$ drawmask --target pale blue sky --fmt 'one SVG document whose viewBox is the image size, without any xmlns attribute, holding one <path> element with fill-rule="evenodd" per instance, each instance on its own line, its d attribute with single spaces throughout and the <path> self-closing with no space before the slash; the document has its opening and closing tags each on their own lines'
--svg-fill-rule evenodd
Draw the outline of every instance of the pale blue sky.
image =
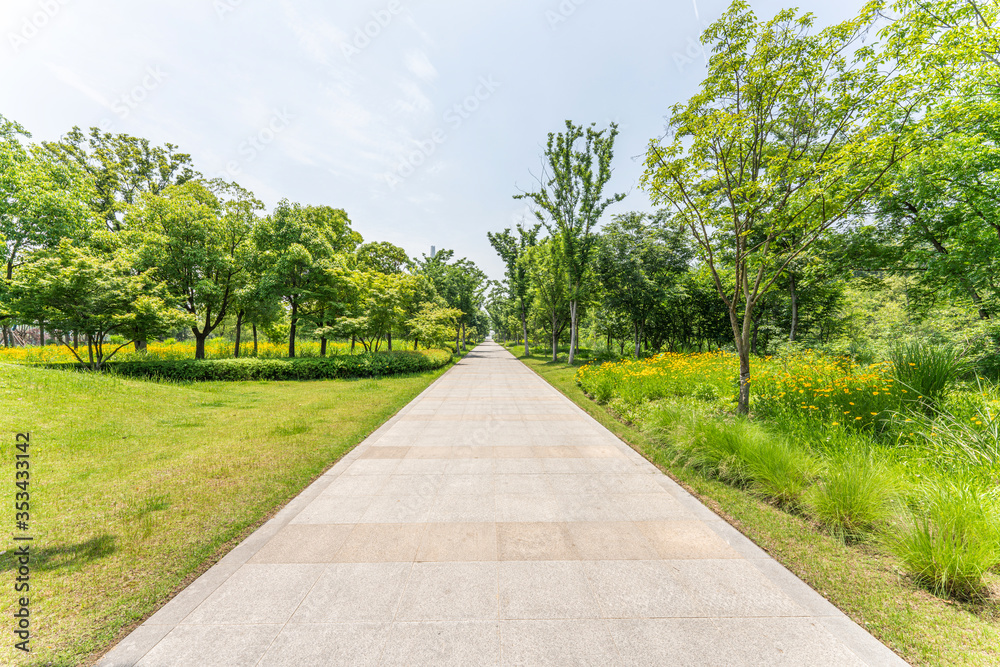
<svg viewBox="0 0 1000 667">
<path fill-rule="evenodd" d="M 3 0 L 0 16 L 0 113 L 25 125 L 37 140 L 54 140 L 74 125 L 102 127 L 179 145 L 206 176 L 224 176 L 254 191 L 271 208 L 280 198 L 344 208 L 366 240 L 389 240 L 416 257 L 434 245 L 473 259 L 497 280 L 504 270 L 486 240 L 486 232 L 513 225 L 527 210 L 512 194 L 534 187 L 547 132 L 561 130 L 564 120 L 620 126 L 610 191 L 629 193 L 613 211 L 649 210 L 648 196 L 637 187 L 646 143 L 662 133 L 669 107 L 696 92 L 706 64 L 697 41 L 704 24 L 717 18 L 729 3 L 718 0 L 509 0 L 495 3 L 443 0 L 353 0 L 349 3 L 312 0 L 175 0 L 155 3 L 130 0 Z M 795 5 L 818 14 L 821 24 L 844 19 L 860 8 L 860 0 L 837 3 L 804 0 Z M 759 18 L 768 18 L 785 3 L 770 0 L 751 3 Z"/>
</svg>

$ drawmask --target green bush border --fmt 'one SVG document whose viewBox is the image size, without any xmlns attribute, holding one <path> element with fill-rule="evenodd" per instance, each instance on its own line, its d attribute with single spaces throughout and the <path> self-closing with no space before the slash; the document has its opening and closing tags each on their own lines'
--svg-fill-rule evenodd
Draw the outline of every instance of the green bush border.
<svg viewBox="0 0 1000 667">
<path fill-rule="evenodd" d="M 186 382 L 221 381 L 290 381 L 381 377 L 430 371 L 443 367 L 452 361 L 452 354 L 441 349 L 421 352 L 405 351 L 386 353 L 368 353 L 317 358 L 297 358 L 269 359 L 253 358 L 194 360 L 160 360 L 110 362 L 104 366 L 104 372 L 124 377 Z M 77 363 L 44 364 L 45 368 L 85 370 L 85 366 Z"/>
</svg>

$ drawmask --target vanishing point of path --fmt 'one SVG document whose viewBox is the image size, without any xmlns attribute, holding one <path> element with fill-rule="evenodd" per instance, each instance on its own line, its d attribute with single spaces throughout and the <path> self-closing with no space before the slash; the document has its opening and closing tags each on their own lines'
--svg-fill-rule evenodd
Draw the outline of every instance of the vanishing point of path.
<svg viewBox="0 0 1000 667">
<path fill-rule="evenodd" d="M 904 662 L 494 342 L 483 343 L 236 548 L 128 636 L 100 663 L 101 667 L 383 665 L 553 665 L 610 667 L 617 665 L 892 665 Z"/>
</svg>

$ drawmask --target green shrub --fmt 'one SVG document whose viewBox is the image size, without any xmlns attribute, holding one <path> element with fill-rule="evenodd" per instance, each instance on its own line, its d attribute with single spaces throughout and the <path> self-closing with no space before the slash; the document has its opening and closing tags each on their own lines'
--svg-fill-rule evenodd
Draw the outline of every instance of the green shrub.
<svg viewBox="0 0 1000 667">
<path fill-rule="evenodd" d="M 995 493 L 984 492 L 973 480 L 951 479 L 937 481 L 924 487 L 913 508 L 912 521 L 887 537 L 887 547 L 897 555 L 917 581 L 939 595 L 947 595 L 960 599 L 976 599 L 984 594 L 983 576 L 986 572 L 1000 564 L 1000 532 Z"/>
<path fill-rule="evenodd" d="M 912 342 L 895 347 L 890 354 L 894 379 L 916 395 L 909 394 L 908 401 L 927 407 L 938 406 L 956 380 L 967 370 L 968 366 L 961 353 L 957 348 L 949 346 L 944 347 L 934 346 L 919 342 Z"/>
<path fill-rule="evenodd" d="M 838 537 L 846 542 L 858 541 L 874 532 L 878 527 L 886 525 L 891 517 L 893 502 L 899 492 L 899 482 L 886 465 L 866 452 L 847 450 L 833 456 L 827 461 L 818 481 L 805 493 L 805 504 L 810 514 Z"/>
<path fill-rule="evenodd" d="M 318 358 L 270 359 L 250 358 L 228 359 L 112 362 L 106 365 L 105 371 L 119 376 L 184 382 L 201 381 L 307 380 L 380 377 L 433 370 L 445 365 L 453 359 L 449 352 L 440 349 L 420 352 L 369 353 Z M 80 364 L 50 364 L 55 368 L 81 368 Z"/>
</svg>

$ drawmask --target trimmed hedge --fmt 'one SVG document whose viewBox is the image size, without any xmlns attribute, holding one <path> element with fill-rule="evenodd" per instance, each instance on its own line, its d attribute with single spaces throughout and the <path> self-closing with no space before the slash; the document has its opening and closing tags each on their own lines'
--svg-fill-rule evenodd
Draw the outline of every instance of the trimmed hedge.
<svg viewBox="0 0 1000 667">
<path fill-rule="evenodd" d="M 428 371 L 440 368 L 452 361 L 451 353 L 441 350 L 430 350 L 422 352 L 404 351 L 388 353 L 368 353 L 315 358 L 295 358 L 271 359 L 249 358 L 229 359 L 108 362 L 103 371 L 125 377 L 177 381 L 313 380 L 379 377 Z M 46 364 L 51 368 L 72 368 L 81 370 L 85 367 L 80 364 Z"/>
</svg>

